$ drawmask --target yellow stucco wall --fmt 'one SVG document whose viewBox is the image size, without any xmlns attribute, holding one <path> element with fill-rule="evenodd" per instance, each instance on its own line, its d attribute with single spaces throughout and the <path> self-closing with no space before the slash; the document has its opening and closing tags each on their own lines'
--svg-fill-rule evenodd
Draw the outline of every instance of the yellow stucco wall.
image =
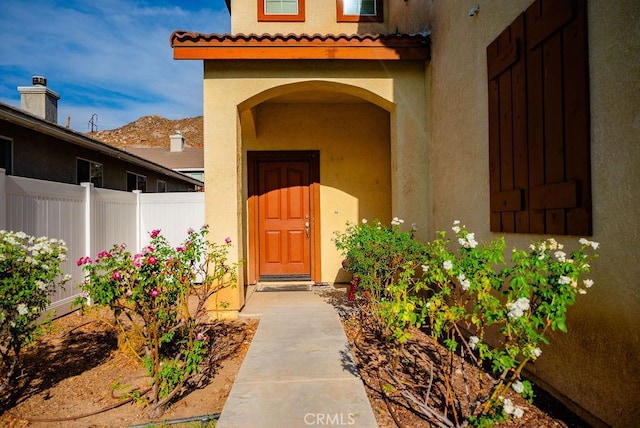
<svg viewBox="0 0 640 428">
<path fill-rule="evenodd" d="M 640 310 L 639 263 L 640 221 L 640 44 L 640 3 L 635 0 L 610 1 L 588 0 L 588 15 L 590 62 L 591 130 L 594 240 L 602 243 L 599 259 L 593 263 L 592 276 L 596 285 L 568 311 L 568 334 L 553 334 L 551 345 L 543 348 L 544 355 L 532 366 L 532 371 L 556 390 L 607 424 L 620 427 L 637 426 L 640 415 Z M 430 100 L 430 171 L 428 176 L 432 187 L 430 234 L 436 230 L 449 230 L 453 219 L 459 219 L 483 241 L 494 237 L 489 231 L 489 194 L 486 47 L 514 18 L 531 4 L 533 0 L 519 0 L 499 2 L 479 0 L 480 12 L 475 18 L 467 16 L 470 3 L 458 1 L 433 2 L 432 60 L 427 71 Z M 508 246 L 522 247 L 542 236 L 509 234 L 507 240 Z M 560 241 L 576 247 L 578 237 L 559 237 Z"/>
<path fill-rule="evenodd" d="M 204 97 L 204 124 L 206 183 L 206 218 L 212 229 L 211 238 L 215 240 L 231 236 L 235 245 L 231 259 L 247 261 L 248 256 L 246 156 L 247 149 L 258 150 L 273 148 L 292 150 L 301 149 L 321 149 L 321 235 L 322 281 L 330 283 L 346 279 L 339 274 L 341 257 L 331 241 L 335 230 L 344 230 L 346 221 L 358 221 L 363 217 L 380 217 L 383 221 L 394 215 L 403 216 L 407 225 L 427 218 L 425 170 L 427 140 L 425 110 L 424 62 L 334 61 L 227 61 L 223 62 L 205 62 Z M 236 312 L 243 304 L 243 287 L 221 296 L 230 303 L 229 309 Z M 298 129 L 287 129 L 275 120 L 285 110 L 298 124 Z M 286 97 L 275 103 L 267 103 L 276 97 Z M 335 96 L 341 101 L 337 105 L 331 101 Z M 409 198 L 398 197 L 399 192 L 406 194 Z M 349 165 L 348 171 L 341 165 Z"/>
<path fill-rule="evenodd" d="M 336 0 L 306 0 L 305 22 L 257 22 L 259 0 L 231 0 L 231 32 L 248 34 L 252 33 L 261 34 L 265 33 L 298 34 L 304 33 L 309 34 L 354 34 L 377 33 L 382 34 L 398 32 L 405 33 L 417 33 L 423 31 L 431 11 L 431 0 L 393 1 L 384 1 L 384 22 L 364 23 L 353 23 L 337 22 Z"/>
<path fill-rule="evenodd" d="M 259 34 L 266 33 L 273 34 L 277 33 L 286 34 L 294 33 L 299 34 L 303 33 L 312 34 L 318 33 L 323 34 L 333 33 L 337 34 L 342 33 L 353 34 L 357 32 L 358 23 L 337 23 L 336 0 L 306 0 L 305 22 L 258 22 L 258 2 L 263 0 L 232 0 L 231 7 L 231 33 Z M 366 26 L 372 32 L 385 33 L 386 31 L 383 23 L 371 23 Z"/>
</svg>

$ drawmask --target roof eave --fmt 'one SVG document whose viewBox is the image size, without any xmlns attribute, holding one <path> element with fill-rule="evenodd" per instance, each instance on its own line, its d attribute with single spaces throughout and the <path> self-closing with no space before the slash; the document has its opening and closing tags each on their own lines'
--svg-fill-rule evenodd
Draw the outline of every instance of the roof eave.
<svg viewBox="0 0 640 428">
<path fill-rule="evenodd" d="M 219 46 L 174 46 L 174 59 L 179 60 L 326 60 L 330 59 L 351 60 L 419 60 L 426 61 L 430 59 L 428 47 L 401 47 L 397 48 L 386 46 L 355 47 L 351 46 L 319 46 L 315 47 L 303 46 L 275 46 L 271 47 L 263 46 L 234 46 L 223 45 Z"/>
<path fill-rule="evenodd" d="M 341 34 L 337 35 L 279 34 L 234 34 L 207 34 L 176 31 L 171 36 L 171 43 L 174 53 L 174 59 L 197 60 L 323 60 L 331 59 L 350 60 L 417 60 L 426 61 L 430 59 L 430 36 L 426 34 L 360 35 L 356 34 L 352 35 Z"/>
</svg>

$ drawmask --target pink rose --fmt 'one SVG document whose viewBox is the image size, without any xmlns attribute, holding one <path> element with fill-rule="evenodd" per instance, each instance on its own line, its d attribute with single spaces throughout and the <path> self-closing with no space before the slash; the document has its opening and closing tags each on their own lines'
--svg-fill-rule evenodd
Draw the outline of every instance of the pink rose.
<svg viewBox="0 0 640 428">
<path fill-rule="evenodd" d="M 150 294 L 151 294 L 151 296 L 155 298 L 156 297 L 161 293 L 156 289 L 153 289 Z"/>
<path fill-rule="evenodd" d="M 114 280 L 118 280 L 122 279 L 122 274 L 118 271 L 117 270 L 112 272 L 111 278 Z"/>
<path fill-rule="evenodd" d="M 160 233 L 160 230 L 159 229 L 155 229 L 154 231 L 153 229 L 150 235 L 152 239 L 157 237 Z"/>
<path fill-rule="evenodd" d="M 111 258 L 112 256 L 110 253 L 104 250 L 98 253 L 97 258 L 98 260 L 104 258 Z"/>
<path fill-rule="evenodd" d="M 178 246 L 176 249 L 177 252 L 183 252 L 185 251 L 185 247 L 183 246 Z"/>
<path fill-rule="evenodd" d="M 228 238 L 225 238 L 225 242 L 226 244 L 230 244 L 232 241 L 230 237 L 226 237 Z"/>
<path fill-rule="evenodd" d="M 133 256 L 133 263 L 135 267 L 140 268 L 142 265 L 142 261 L 143 255 L 139 253 L 138 253 Z"/>
<path fill-rule="evenodd" d="M 153 256 L 149 256 L 147 259 L 147 263 L 153 265 L 157 263 L 157 259 Z"/>
<path fill-rule="evenodd" d="M 80 266 L 86 264 L 90 264 L 92 263 L 92 259 L 89 257 L 80 257 L 77 262 L 77 266 Z"/>
</svg>

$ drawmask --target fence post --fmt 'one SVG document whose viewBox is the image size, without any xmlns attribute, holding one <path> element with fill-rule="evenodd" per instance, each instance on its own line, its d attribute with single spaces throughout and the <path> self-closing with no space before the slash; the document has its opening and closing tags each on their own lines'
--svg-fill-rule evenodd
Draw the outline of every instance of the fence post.
<svg viewBox="0 0 640 428">
<path fill-rule="evenodd" d="M 142 247 L 142 236 L 143 230 L 142 232 L 141 205 L 141 190 L 133 190 L 133 193 L 136 194 L 136 252 L 140 251 Z"/>
<path fill-rule="evenodd" d="M 5 169 L 0 168 L 0 230 L 6 230 L 6 218 L 7 214 L 6 199 L 6 180 Z"/>
<path fill-rule="evenodd" d="M 84 254 L 91 257 L 93 252 L 92 243 L 93 243 L 92 224 L 92 199 L 93 183 L 88 182 L 84 182 L 80 185 L 85 188 L 85 196 L 84 201 L 85 207 L 84 214 L 85 218 L 84 239 Z M 91 298 L 87 295 L 87 304 L 90 305 L 92 304 Z M 85 277 L 86 280 L 86 274 Z"/>
</svg>

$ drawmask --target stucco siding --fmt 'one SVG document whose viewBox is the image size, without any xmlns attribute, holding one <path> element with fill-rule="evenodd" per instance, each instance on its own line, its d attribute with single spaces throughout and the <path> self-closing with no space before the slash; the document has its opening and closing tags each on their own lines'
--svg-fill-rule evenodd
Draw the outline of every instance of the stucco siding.
<svg viewBox="0 0 640 428">
<path fill-rule="evenodd" d="M 336 0 L 306 0 L 305 20 L 301 22 L 258 22 L 258 0 L 252 1 L 244 1 L 232 0 L 231 33 L 255 33 L 268 33 L 272 34 L 279 33 L 285 34 L 294 33 L 299 34 L 303 33 L 312 34 L 316 33 L 327 34 L 333 33 L 338 34 L 342 33 L 351 34 L 357 33 L 359 23 L 337 23 Z M 366 26 L 370 33 L 386 33 L 384 23 L 367 23 Z"/>
<path fill-rule="evenodd" d="M 231 32 L 235 34 L 240 33 L 248 34 L 253 33 L 260 34 L 264 33 L 299 34 L 303 33 L 310 34 L 355 34 L 418 33 L 428 29 L 431 16 L 432 0 L 392 1 L 383 1 L 384 22 L 337 22 L 336 0 L 306 0 L 305 22 L 258 22 L 258 1 L 232 0 L 231 5 L 232 10 L 231 19 Z"/>
<path fill-rule="evenodd" d="M 640 365 L 640 306 L 638 251 L 640 207 L 640 144 L 640 26 L 640 4 L 633 0 L 614 2 L 589 0 L 588 7 L 593 219 L 593 240 L 601 242 L 600 257 L 593 265 L 591 276 L 596 284 L 568 313 L 568 334 L 553 334 L 550 346 L 543 348 L 544 355 L 530 368 L 534 374 L 579 408 L 585 409 L 592 415 L 582 414 L 593 423 L 604 423 L 616 426 L 634 426 L 640 417 L 640 376 L 637 370 Z M 485 241 L 495 237 L 489 231 L 489 185 L 486 47 L 508 25 L 531 4 L 532 0 L 519 0 L 508 2 L 480 2 L 480 13 L 474 17 L 468 17 L 468 2 L 434 2 L 434 16 L 432 36 L 432 59 L 429 69 L 430 148 L 429 152 L 432 190 L 430 235 L 437 230 L 450 230 L 452 220 L 458 219 Z M 508 234 L 507 247 L 523 247 L 544 236 Z M 578 236 L 556 236 L 571 249 L 576 248 Z"/>
<path fill-rule="evenodd" d="M 249 247 L 246 211 L 247 191 L 246 151 L 276 148 L 283 150 L 321 150 L 321 236 L 322 282 L 344 281 L 345 277 L 339 275 L 340 258 L 331 239 L 336 230 L 344 230 L 346 221 L 358 221 L 363 217 L 388 221 L 391 216 L 408 212 L 407 224 L 427 217 L 425 199 L 416 197 L 426 194 L 425 173 L 427 136 L 425 110 L 424 62 L 405 62 L 315 61 L 205 62 L 204 92 L 205 96 L 204 117 L 207 223 L 217 225 L 211 238 L 222 239 L 231 232 L 237 237 L 233 258 L 246 261 Z M 286 122 L 277 118 L 286 112 L 297 127 L 286 127 Z M 408 194 L 407 198 L 395 196 L 396 190 Z M 233 200 L 242 201 L 237 207 Z"/>
</svg>

